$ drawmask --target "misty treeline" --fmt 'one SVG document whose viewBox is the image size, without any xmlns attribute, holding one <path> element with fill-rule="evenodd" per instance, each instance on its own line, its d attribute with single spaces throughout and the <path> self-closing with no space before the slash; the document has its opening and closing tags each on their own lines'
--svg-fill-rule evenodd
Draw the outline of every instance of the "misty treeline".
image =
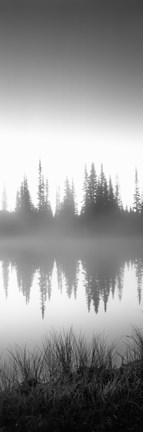
<svg viewBox="0 0 143 432">
<path fill-rule="evenodd" d="M 54 235 L 68 233 L 83 234 L 90 233 L 121 232 L 123 231 L 131 233 L 143 231 L 143 199 L 141 199 L 138 182 L 138 173 L 136 168 L 135 173 L 135 187 L 132 207 L 124 209 L 120 194 L 120 187 L 118 177 L 116 177 L 116 183 L 114 187 L 111 176 L 107 179 L 104 172 L 102 163 L 99 177 L 97 175 L 94 163 L 91 164 L 89 174 L 85 165 L 82 195 L 82 203 L 80 212 L 78 212 L 76 198 L 74 182 L 70 183 L 68 176 L 65 181 L 63 199 L 60 198 L 60 188 L 58 187 L 56 193 L 56 201 L 55 214 L 53 214 L 51 204 L 49 198 L 49 187 L 48 178 L 44 178 L 41 161 L 39 159 L 38 176 L 37 201 L 37 205 L 33 204 L 29 188 L 27 177 L 24 177 L 16 194 L 16 201 L 14 211 L 8 211 L 6 188 L 4 188 L 2 198 L 2 209 L 0 212 L 0 235 L 6 235 L 30 232 L 34 234 L 42 232 Z"/>
</svg>

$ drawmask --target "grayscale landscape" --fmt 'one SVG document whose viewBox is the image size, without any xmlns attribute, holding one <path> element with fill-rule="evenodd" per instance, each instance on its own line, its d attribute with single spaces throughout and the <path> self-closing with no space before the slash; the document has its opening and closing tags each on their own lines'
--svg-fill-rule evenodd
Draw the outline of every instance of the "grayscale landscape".
<svg viewBox="0 0 143 432">
<path fill-rule="evenodd" d="M 0 432 L 104 432 L 141 432 L 143 421 L 143 127 L 142 123 L 143 111 L 143 7 L 139 0 L 0 0 L 0 7 Z"/>
</svg>

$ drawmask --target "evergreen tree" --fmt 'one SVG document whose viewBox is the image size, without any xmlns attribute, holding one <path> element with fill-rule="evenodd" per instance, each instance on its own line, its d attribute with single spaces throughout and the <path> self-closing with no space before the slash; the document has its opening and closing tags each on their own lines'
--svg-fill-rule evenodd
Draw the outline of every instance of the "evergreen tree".
<svg viewBox="0 0 143 432">
<path fill-rule="evenodd" d="M 67 176 L 65 182 L 64 194 L 64 198 L 63 203 L 64 201 L 66 207 L 66 204 L 69 208 L 70 204 L 70 197 L 71 199 L 70 194 L 71 192 L 70 187 L 69 180 Z"/>
<path fill-rule="evenodd" d="M 96 204 L 97 188 L 97 178 L 94 163 L 92 163 L 89 177 L 88 182 L 88 194 L 89 204 L 88 202 L 89 207 L 93 213 L 94 214 Z"/>
<path fill-rule="evenodd" d="M 60 188 L 59 185 L 56 191 L 56 202 L 55 215 L 56 217 L 60 215 L 61 211 L 61 207 L 60 196 Z"/>
<path fill-rule="evenodd" d="M 47 217 L 52 217 L 52 211 L 49 199 L 49 188 L 48 179 L 44 180 L 44 176 L 42 170 L 41 160 L 39 160 L 39 164 L 38 181 L 38 210 L 40 213 L 41 214 L 49 216 Z"/>
<path fill-rule="evenodd" d="M 116 201 L 115 198 L 113 186 L 111 176 L 109 178 L 109 187 L 108 202 L 108 206 L 109 210 L 114 210 L 115 208 Z"/>
<path fill-rule="evenodd" d="M 15 211 L 19 211 L 21 208 L 21 203 L 20 190 L 17 190 L 16 196 L 16 200 Z"/>
<path fill-rule="evenodd" d="M 45 190 L 45 202 L 48 209 L 49 207 L 49 188 L 48 179 L 46 179 Z"/>
<path fill-rule="evenodd" d="M 38 185 L 38 209 L 41 213 L 45 208 L 45 190 L 44 179 L 43 175 L 42 170 L 41 160 L 39 160 L 39 168 Z"/>
<path fill-rule="evenodd" d="M 103 200 L 104 194 L 104 190 L 105 176 L 103 169 L 103 164 L 101 164 L 101 168 L 100 179 L 100 193 Z"/>
<path fill-rule="evenodd" d="M 25 175 L 22 183 L 21 184 L 20 189 L 21 190 L 17 191 L 16 200 L 16 211 L 20 211 L 24 214 L 26 214 L 30 213 L 33 209 L 34 208 L 32 202 L 29 190 L 28 183 L 26 176 Z"/>
<path fill-rule="evenodd" d="M 73 179 L 72 178 L 71 193 L 71 206 L 72 214 L 74 217 L 77 213 L 77 208 L 75 200 L 75 188 Z"/>
<path fill-rule="evenodd" d="M 83 197 L 82 212 L 83 214 L 87 214 L 88 212 L 90 200 L 89 195 L 89 180 L 87 170 L 87 168 L 85 164 L 84 175 L 83 192 Z"/>
<path fill-rule="evenodd" d="M 108 209 L 108 202 L 109 192 L 107 180 L 105 176 L 104 177 L 104 181 L 103 196 L 103 209 L 105 213 Z"/>
<path fill-rule="evenodd" d="M 99 210 L 100 210 L 101 204 L 100 188 L 100 179 L 98 178 L 97 186 L 97 190 L 96 203 L 96 209 Z"/>
<path fill-rule="evenodd" d="M 23 184 L 23 200 L 22 204 L 25 212 L 27 213 L 31 213 L 30 212 L 33 208 L 33 207 L 30 194 L 28 184 L 27 177 L 24 177 Z"/>
<path fill-rule="evenodd" d="M 44 201 L 43 206 L 48 217 L 52 217 L 52 211 L 49 199 L 49 188 L 48 179 L 46 179 L 46 182 L 44 184 L 45 192 L 44 197 Z"/>
<path fill-rule="evenodd" d="M 135 170 L 135 185 L 134 200 L 134 204 L 133 206 L 134 210 L 137 214 L 140 213 L 141 208 L 140 195 L 138 181 L 138 176 L 137 167 Z"/>
<path fill-rule="evenodd" d="M 74 184 L 72 181 L 72 186 L 70 187 L 69 179 L 66 176 L 64 192 L 64 196 L 63 201 L 61 205 L 61 210 L 62 216 L 71 218 L 72 217 L 75 215 L 75 197 Z"/>
<path fill-rule="evenodd" d="M 101 164 L 101 170 L 99 178 L 98 177 L 97 189 L 96 206 L 97 210 L 104 213 L 105 211 L 106 206 L 107 202 L 108 190 L 107 182 L 103 169 L 103 164 Z"/>
<path fill-rule="evenodd" d="M 119 182 L 118 175 L 116 175 L 116 179 L 115 190 L 115 197 L 116 209 L 119 211 L 121 211 L 122 203 L 121 205 L 120 191 L 120 187 Z"/>
<path fill-rule="evenodd" d="M 141 213 L 143 216 L 143 192 L 142 192 L 140 200 L 140 207 Z"/>
</svg>

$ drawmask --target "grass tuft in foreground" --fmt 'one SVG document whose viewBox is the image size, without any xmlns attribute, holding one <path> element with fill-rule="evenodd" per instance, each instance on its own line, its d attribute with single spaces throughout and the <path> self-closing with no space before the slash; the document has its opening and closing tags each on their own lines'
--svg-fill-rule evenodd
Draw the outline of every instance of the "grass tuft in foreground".
<svg viewBox="0 0 143 432">
<path fill-rule="evenodd" d="M 92 432 L 117 431 L 137 432 L 142 431 L 143 417 L 143 335 L 139 330 L 135 330 L 129 340 L 130 344 L 120 366 L 118 366 L 119 359 L 114 347 L 108 348 L 101 338 L 94 337 L 88 346 L 83 337 L 76 338 L 71 329 L 70 333 L 54 334 L 44 340 L 42 351 L 29 352 L 25 347 L 24 351 L 19 347 L 9 352 L 9 361 L 1 366 L 0 373 L 0 432 L 9 431 L 27 432 L 36 431 L 46 432 L 75 431 Z"/>
</svg>

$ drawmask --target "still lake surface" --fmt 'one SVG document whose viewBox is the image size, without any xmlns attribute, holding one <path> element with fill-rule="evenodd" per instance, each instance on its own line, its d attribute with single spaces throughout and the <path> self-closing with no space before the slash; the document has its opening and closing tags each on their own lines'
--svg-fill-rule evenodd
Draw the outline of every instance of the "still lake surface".
<svg viewBox="0 0 143 432">
<path fill-rule="evenodd" d="M 133 327 L 143 328 L 143 239 L 117 239 L 101 238 L 103 239 L 69 241 L 64 240 L 45 243 L 41 241 L 22 241 L 6 242 L 0 243 L 0 342 L 1 358 L 7 356 L 8 349 L 16 344 L 25 345 L 32 349 L 36 345 L 40 346 L 45 335 L 50 335 L 52 330 L 60 331 L 72 328 L 77 335 L 82 334 L 89 340 L 95 334 L 104 336 L 108 343 L 116 342 L 118 351 L 123 353 L 128 334 L 130 335 Z"/>
</svg>

